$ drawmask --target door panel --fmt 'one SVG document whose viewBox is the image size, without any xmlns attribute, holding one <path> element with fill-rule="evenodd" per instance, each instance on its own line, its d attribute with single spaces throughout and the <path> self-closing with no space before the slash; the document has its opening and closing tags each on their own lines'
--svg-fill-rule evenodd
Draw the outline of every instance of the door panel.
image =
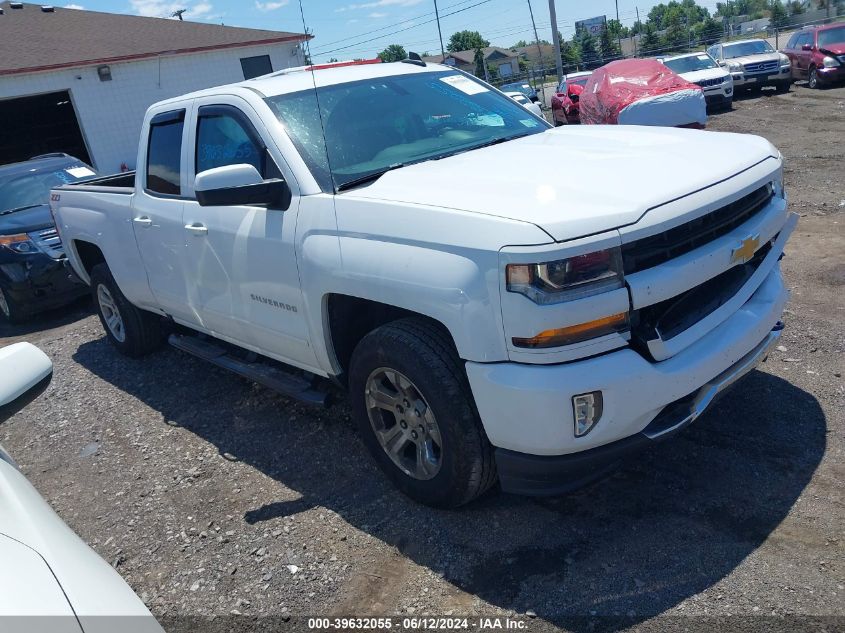
<svg viewBox="0 0 845 633">
<path fill-rule="evenodd" d="M 288 211 L 257 206 L 219 207 L 201 207 L 193 198 L 184 202 L 184 230 L 188 233 L 185 268 L 190 272 L 190 281 L 198 290 L 203 323 L 208 331 L 227 340 L 262 350 L 269 355 L 305 368 L 316 368 L 316 359 L 310 344 L 304 315 L 295 248 L 295 233 L 300 199 L 295 195 Z M 281 177 L 282 173 L 268 151 L 256 117 L 246 117 L 249 106 L 235 97 L 198 101 L 191 165 L 189 172 L 227 165 L 247 163 L 255 166 L 265 178 Z M 208 231 L 201 233 L 186 227 L 204 227 Z"/>
<path fill-rule="evenodd" d="M 180 109 L 158 115 L 151 120 L 145 164 L 139 165 L 137 177 L 141 185 L 140 190 L 133 198 L 133 227 L 138 247 L 148 275 L 151 290 L 159 306 L 176 319 L 189 325 L 201 325 L 194 288 L 188 283 L 183 265 L 185 234 L 182 221 L 184 201 L 181 197 L 183 184 L 181 176 L 184 159 L 185 118 L 187 109 Z"/>
</svg>

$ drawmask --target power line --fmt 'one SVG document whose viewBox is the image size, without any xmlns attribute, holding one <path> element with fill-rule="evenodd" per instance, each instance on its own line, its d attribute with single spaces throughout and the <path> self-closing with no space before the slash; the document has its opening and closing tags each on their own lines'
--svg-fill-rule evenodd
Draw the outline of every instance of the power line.
<svg viewBox="0 0 845 633">
<path fill-rule="evenodd" d="M 345 50 L 364 44 L 371 42 L 377 39 L 381 39 L 414 29 L 436 21 L 435 18 L 427 21 L 411 25 L 405 28 L 401 29 L 373 38 L 341 47 L 325 51 L 314 52 L 315 54 L 326 55 Z M 448 17 L 488 3 L 494 0 L 480 0 L 474 4 L 443 15 L 442 17 Z"/>
<path fill-rule="evenodd" d="M 329 42 L 317 47 L 314 54 L 321 54 L 319 49 L 331 46 L 354 39 L 381 32 L 392 28 L 406 24 L 409 22 L 435 15 L 434 11 L 419 15 L 401 21 L 389 24 L 382 27 Z M 443 10 L 449 10 L 467 4 L 474 0 L 462 0 L 449 6 Z"/>
</svg>

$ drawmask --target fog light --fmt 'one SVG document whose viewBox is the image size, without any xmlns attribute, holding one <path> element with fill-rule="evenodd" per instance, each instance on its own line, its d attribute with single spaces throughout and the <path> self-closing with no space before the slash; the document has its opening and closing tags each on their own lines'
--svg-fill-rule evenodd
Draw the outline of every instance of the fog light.
<svg viewBox="0 0 845 633">
<path fill-rule="evenodd" d="M 602 416 L 603 410 L 603 399 L 601 390 L 574 396 L 573 401 L 574 423 L 574 432 L 576 437 L 582 437 L 589 433 Z"/>
</svg>

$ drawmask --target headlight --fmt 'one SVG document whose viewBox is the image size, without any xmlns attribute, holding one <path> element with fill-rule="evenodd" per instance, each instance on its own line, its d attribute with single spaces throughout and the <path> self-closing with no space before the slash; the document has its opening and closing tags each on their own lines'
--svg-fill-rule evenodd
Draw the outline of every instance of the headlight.
<svg viewBox="0 0 845 633">
<path fill-rule="evenodd" d="M 618 247 L 586 254 L 556 261 L 539 264 L 509 264 L 506 269 L 507 291 L 525 295 L 537 304 L 546 305 L 579 299 L 621 288 L 624 284 L 622 265 L 621 249 Z"/>
<path fill-rule="evenodd" d="M 737 62 L 728 62 L 728 69 L 732 72 L 742 72 L 743 68 L 741 64 Z"/>
<path fill-rule="evenodd" d="M 784 54 L 780 53 L 780 60 L 781 66 L 786 66 L 791 65 L 791 61 L 790 61 L 789 57 Z"/>
<path fill-rule="evenodd" d="M 836 59 L 829 56 L 823 57 L 823 66 L 826 68 L 834 68 L 840 66 L 840 62 Z"/>
<path fill-rule="evenodd" d="M 3 246 L 17 253 L 25 254 L 37 251 L 35 244 L 30 240 L 28 235 L 24 234 L 17 234 L 15 235 L 10 235 L 0 236 L 0 246 Z"/>
</svg>

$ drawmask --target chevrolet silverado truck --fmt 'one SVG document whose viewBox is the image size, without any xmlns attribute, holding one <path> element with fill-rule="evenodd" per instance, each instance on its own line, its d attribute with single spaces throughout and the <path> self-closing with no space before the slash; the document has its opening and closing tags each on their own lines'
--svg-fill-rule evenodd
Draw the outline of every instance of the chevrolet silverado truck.
<svg viewBox="0 0 845 633">
<path fill-rule="evenodd" d="M 168 340 L 172 345 L 291 396 L 320 406 L 338 386 L 346 390 L 363 441 L 387 476 L 410 497 L 430 505 L 452 507 L 471 501 L 499 482 L 504 492 L 557 495 L 600 477 L 624 456 L 672 435 L 699 417 L 717 395 L 757 365 L 779 337 L 787 294 L 778 262 L 798 217 L 787 210 L 780 153 L 762 137 L 678 129 L 615 126 L 551 127 L 490 86 L 453 68 L 410 60 L 394 63 L 294 69 L 161 102 L 147 110 L 135 173 L 54 189 L 51 204 L 72 268 L 90 285 L 107 337 L 121 352 L 140 357 Z"/>
</svg>

